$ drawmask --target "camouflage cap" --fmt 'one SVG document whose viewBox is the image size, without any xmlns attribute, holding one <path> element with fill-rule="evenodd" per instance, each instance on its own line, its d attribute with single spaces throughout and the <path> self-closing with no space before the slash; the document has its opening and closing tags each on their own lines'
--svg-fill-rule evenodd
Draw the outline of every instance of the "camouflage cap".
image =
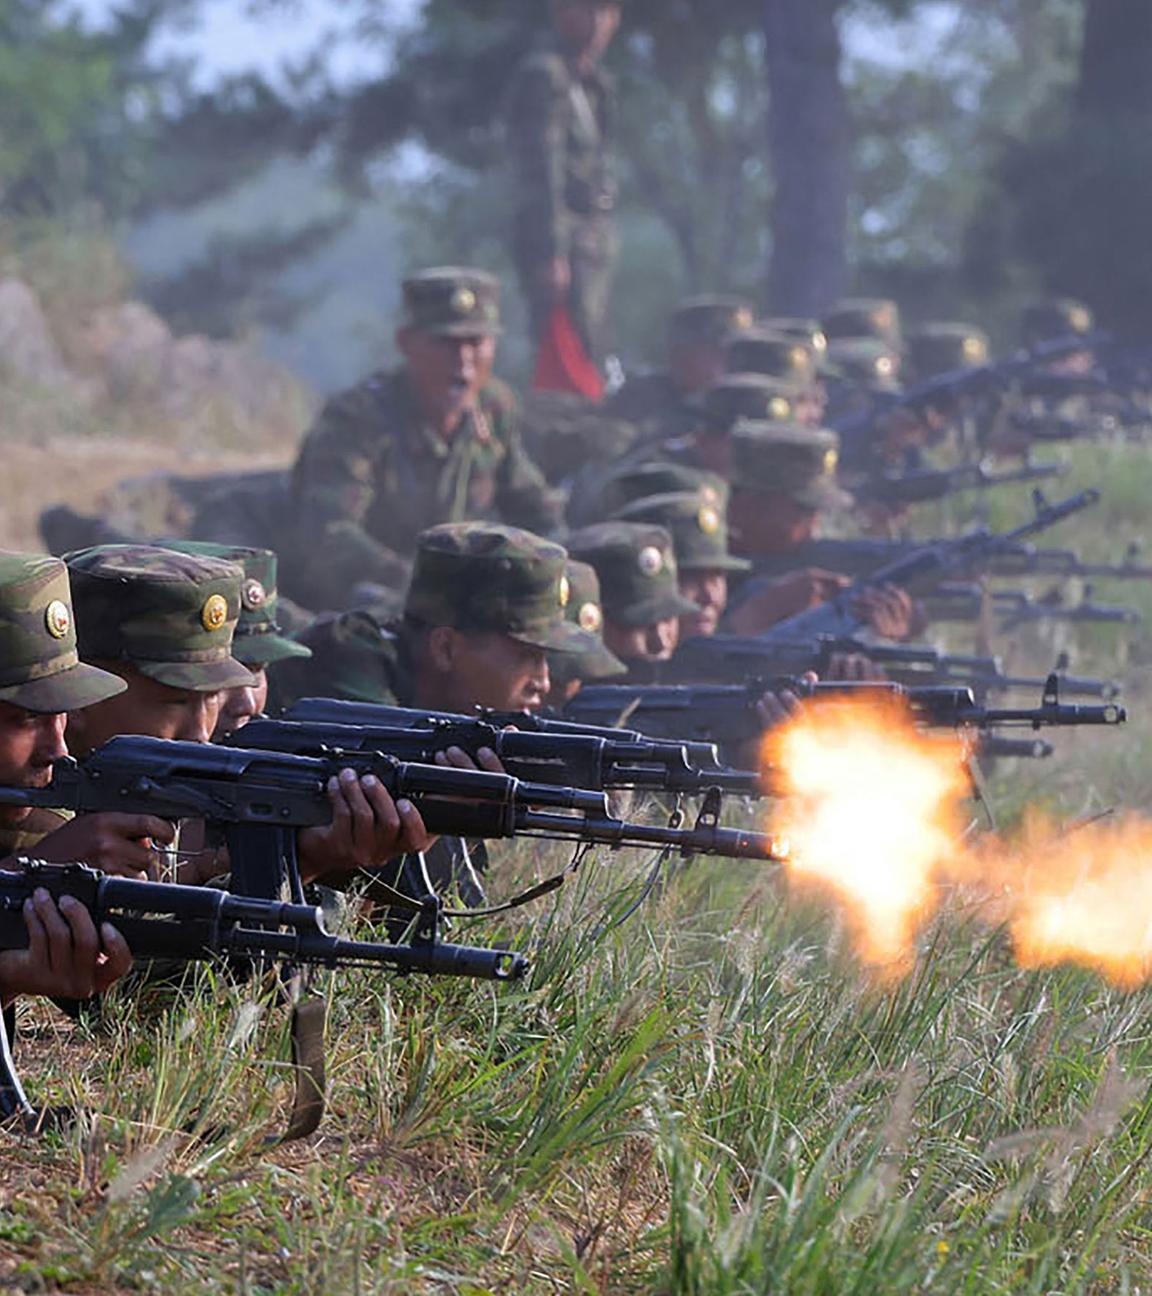
<svg viewBox="0 0 1152 1296">
<path fill-rule="evenodd" d="M 823 330 L 830 344 L 837 340 L 854 339 L 874 339 L 898 350 L 902 343 L 902 331 L 900 311 L 896 302 L 888 299 L 864 298 L 853 298 L 839 301 L 822 320 Z"/>
<path fill-rule="evenodd" d="M 231 656 L 233 634 L 239 617 L 243 571 L 238 566 L 215 559 L 148 545 L 105 545 L 66 555 L 75 604 L 80 654 L 87 660 L 125 661 L 151 679 L 174 688 L 206 692 L 251 684 L 252 674 Z"/>
<path fill-rule="evenodd" d="M 67 569 L 61 560 L 46 556 L 17 553 L 0 553 L 0 700 L 35 713 L 57 714 L 86 707 L 123 692 L 127 686 L 117 676 L 80 662 Z"/>
<path fill-rule="evenodd" d="M 828 340 L 820 320 L 797 317 L 771 317 L 761 321 L 761 327 L 769 331 L 798 339 L 806 343 L 819 357 L 825 354 L 828 348 Z"/>
<path fill-rule="evenodd" d="M 898 393 L 901 389 L 899 378 L 901 363 L 900 353 L 884 342 L 870 338 L 857 338 L 831 341 L 829 349 L 830 358 L 847 382 L 862 386 L 873 392 Z"/>
<path fill-rule="evenodd" d="M 414 569 L 404 605 L 404 617 L 428 627 L 450 626 L 459 630 L 497 632 L 534 647 L 564 652 L 586 652 L 596 647 L 593 637 L 568 620 L 565 614 L 571 597 L 565 573 L 568 556 L 564 548 L 524 530 L 489 523 L 448 523 L 427 530 L 418 538 Z"/>
<path fill-rule="evenodd" d="M 272 550 L 192 540 L 164 541 L 164 547 L 180 552 L 219 559 L 240 567 L 244 572 L 239 620 L 234 633 L 232 655 L 244 665 L 253 668 L 265 666 L 288 658 L 310 656 L 310 649 L 286 636 L 278 621 L 277 556 Z"/>
<path fill-rule="evenodd" d="M 729 553 L 728 528 L 724 510 L 709 502 L 698 492 L 681 492 L 654 496 L 629 505 L 618 514 L 618 520 L 636 523 L 647 523 L 662 526 L 670 533 L 679 569 L 683 571 L 721 571 L 742 572 L 750 570 L 750 563 Z"/>
<path fill-rule="evenodd" d="M 677 567 L 671 534 L 663 527 L 610 520 L 584 529 L 568 538 L 572 557 L 592 565 L 600 581 L 605 618 L 630 626 L 648 626 L 667 619 L 688 615 L 698 611 L 697 606 L 679 593 Z"/>
<path fill-rule="evenodd" d="M 586 563 L 570 559 L 565 569 L 570 595 L 566 614 L 569 620 L 596 640 L 596 646 L 586 652 L 553 654 L 549 663 L 554 683 L 565 683 L 575 679 L 592 681 L 614 678 L 627 672 L 627 666 L 604 645 L 602 637 L 604 618 L 600 583 L 595 569 Z"/>
<path fill-rule="evenodd" d="M 729 431 L 740 419 L 753 419 L 761 421 L 790 422 L 794 420 L 800 391 L 796 386 L 761 373 L 732 373 L 721 379 L 706 389 L 701 398 L 705 426 L 715 431 Z"/>
<path fill-rule="evenodd" d="M 982 366 L 988 363 L 990 355 L 989 337 L 984 331 L 964 323 L 937 322 L 924 325 L 908 336 L 906 344 L 906 355 L 918 378 L 925 379 L 960 369 Z"/>
<path fill-rule="evenodd" d="M 829 511 L 845 507 L 851 503 L 851 497 L 837 486 L 836 475 L 839 459 L 839 437 L 831 430 L 746 421 L 734 429 L 732 446 L 734 488 L 780 494 L 804 507 L 820 511 Z"/>
<path fill-rule="evenodd" d="M 583 521 L 589 523 L 611 519 L 630 503 L 653 495 L 686 491 L 702 493 L 708 502 L 722 509 L 726 507 L 729 490 L 727 483 L 718 475 L 683 464 L 655 461 L 625 465 L 610 472 L 601 482 L 594 509 L 584 510 L 588 515 Z"/>
<path fill-rule="evenodd" d="M 749 373 L 760 374 L 802 387 L 810 387 L 817 379 L 817 356 L 811 345 L 795 337 L 761 328 L 728 337 L 724 346 L 724 362 L 730 373 Z"/>
<path fill-rule="evenodd" d="M 1096 325 L 1091 309 L 1081 302 L 1068 298 L 1055 298 L 1030 304 L 1022 311 L 1021 330 L 1023 343 L 1028 346 L 1059 339 L 1072 335 L 1091 333 Z"/>
<path fill-rule="evenodd" d="M 755 308 L 748 300 L 735 296 L 698 296 L 683 301 L 674 309 L 669 322 L 669 339 L 674 342 L 699 343 L 719 343 L 729 334 L 751 328 L 755 322 Z"/>
<path fill-rule="evenodd" d="M 501 333 L 499 300 L 500 284 L 496 277 L 480 270 L 458 267 L 436 267 L 419 272 L 404 281 L 405 327 L 439 336 L 460 337 L 494 336 Z"/>
</svg>

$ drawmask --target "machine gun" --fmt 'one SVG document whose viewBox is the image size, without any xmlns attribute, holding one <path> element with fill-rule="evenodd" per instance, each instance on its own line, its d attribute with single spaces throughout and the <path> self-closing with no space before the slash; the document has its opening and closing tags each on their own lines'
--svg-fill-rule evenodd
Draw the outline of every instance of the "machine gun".
<svg viewBox="0 0 1152 1296">
<path fill-rule="evenodd" d="M 117 810 L 176 819 L 196 816 L 222 832 L 230 850 L 233 892 L 276 899 L 287 884 L 295 901 L 303 900 L 294 841 L 297 828 L 327 824 L 332 817 L 326 791 L 329 779 L 345 768 L 376 777 L 394 797 L 411 799 L 431 833 L 474 838 L 538 837 L 616 847 L 637 847 L 774 862 L 784 858 L 774 839 L 760 833 L 719 827 L 713 809 L 716 795 L 690 828 L 632 823 L 611 815 L 605 794 L 570 786 L 525 783 L 508 775 L 401 762 L 375 752 L 342 752 L 335 759 L 136 737 L 116 737 L 79 762 L 68 759 L 55 763 L 52 780 L 45 788 L 0 788 L 0 805 L 51 807 L 83 813 Z"/>
<path fill-rule="evenodd" d="M 1058 586 L 1038 597 L 1021 590 L 986 590 L 979 585 L 943 583 L 924 600 L 932 621 L 977 622 L 987 614 L 995 618 L 1001 631 L 1012 630 L 1024 624 L 1043 622 L 1057 622 L 1065 624 L 1138 624 L 1143 616 L 1135 609 L 1127 606 L 1099 604 L 1093 601 L 1090 587 L 1077 602 L 1068 602 Z"/>
<path fill-rule="evenodd" d="M 912 686 L 953 684 L 972 688 L 978 694 L 1022 689 L 1037 692 L 1045 688 L 1046 678 L 1009 675 L 995 657 L 943 653 L 929 645 L 877 643 L 851 637 L 820 636 L 795 642 L 767 643 L 760 637 L 715 635 L 684 640 L 669 662 L 659 664 L 658 683 L 742 684 L 750 679 L 798 676 L 811 671 L 822 677 L 828 674 L 834 656 L 843 654 L 864 656 L 880 666 L 894 682 Z M 1069 659 L 1062 654 L 1055 669 L 1063 696 L 1112 700 L 1120 694 L 1118 682 L 1068 675 Z"/>
<path fill-rule="evenodd" d="M 273 960 L 332 969 L 385 968 L 393 972 L 507 981 L 523 979 L 530 965 L 522 955 L 510 951 L 449 944 L 435 938 L 435 906 L 428 907 L 429 925 L 420 924 L 410 944 L 382 944 L 338 938 L 327 931 L 319 908 L 235 895 L 216 888 L 185 886 L 112 877 L 78 864 L 58 865 L 20 859 L 18 871 L 0 871 L 0 950 L 23 950 L 30 944 L 22 909 L 37 888 L 46 890 L 56 902 L 68 895 L 86 907 L 97 930 L 108 921 L 123 935 L 135 959 L 189 961 L 227 958 L 258 962 Z M 37 1113 L 26 1097 L 15 1068 L 5 1029 L 0 1022 L 0 1121 L 20 1120 L 32 1128 Z"/>
<path fill-rule="evenodd" d="M 989 730 L 1006 727 L 1053 728 L 1119 725 L 1127 720 L 1124 709 L 1116 705 L 1091 706 L 1062 704 L 1056 675 L 1046 680 L 1040 707 L 1029 709 L 994 709 L 980 704 L 971 689 L 942 687 L 908 688 L 894 683 L 817 682 L 801 679 L 759 679 L 736 685 L 667 686 L 587 685 L 569 702 L 565 713 L 580 722 L 608 724 L 615 719 L 658 737 L 684 733 L 697 740 L 715 741 L 721 751 L 742 749 L 762 736 L 765 728 L 757 707 L 765 692 L 789 691 L 802 700 L 857 700 L 905 703 L 916 724 L 932 728 Z"/>
<path fill-rule="evenodd" d="M 1067 474 L 1067 467 L 1061 464 L 1025 465 L 1019 468 L 1000 471 L 990 469 L 982 464 L 963 465 L 948 469 L 929 469 L 895 473 L 881 473 L 850 484 L 852 491 L 858 500 L 896 506 L 938 501 L 951 495 L 967 491 L 992 489 L 999 486 L 1030 483 L 1062 477 Z"/>
<path fill-rule="evenodd" d="M 757 772 L 720 768 L 713 757 L 707 769 L 691 765 L 686 749 L 671 742 L 656 742 L 638 735 L 629 738 L 556 732 L 524 732 L 517 728 L 499 728 L 480 719 L 464 716 L 405 726 L 373 724 L 367 721 L 344 724 L 282 719 L 255 719 L 227 739 L 227 743 L 255 749 L 323 757 L 352 752 L 382 754 L 404 762 L 434 763 L 436 754 L 456 746 L 475 760 L 480 749 L 488 748 L 500 758 L 506 772 L 519 780 L 555 786 L 567 784 L 591 790 L 639 789 L 682 795 L 703 795 L 715 787 L 727 794 L 753 797 L 763 794 L 762 776 Z"/>
<path fill-rule="evenodd" d="M 854 635 L 865 625 L 854 610 L 856 598 L 866 589 L 883 584 L 895 585 L 915 593 L 935 586 L 958 570 L 962 571 L 1007 547 L 1011 547 L 1098 503 L 1099 491 L 1084 491 L 1056 504 L 1049 503 L 1038 489 L 1033 496 L 1035 513 L 1032 520 L 1005 534 L 995 534 L 983 528 L 952 540 L 939 540 L 923 546 L 859 579 L 829 602 L 776 623 L 760 637 L 767 643 L 821 635 Z"/>
</svg>

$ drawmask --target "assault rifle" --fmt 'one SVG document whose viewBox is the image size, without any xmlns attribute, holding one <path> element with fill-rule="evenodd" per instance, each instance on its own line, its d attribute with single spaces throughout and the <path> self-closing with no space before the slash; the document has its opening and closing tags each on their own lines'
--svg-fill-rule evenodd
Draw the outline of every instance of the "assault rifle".
<svg viewBox="0 0 1152 1296">
<path fill-rule="evenodd" d="M 1060 464 L 1026 465 L 1019 468 L 1000 471 L 991 470 L 983 464 L 971 464 L 947 469 L 928 469 L 897 473 L 882 473 L 851 484 L 852 492 L 858 500 L 897 506 L 936 501 L 961 492 L 988 489 L 1006 485 L 1033 483 L 1065 476 L 1068 467 Z"/>
<path fill-rule="evenodd" d="M 247 748 L 323 757 L 352 752 L 381 754 L 405 762 L 434 763 L 436 754 L 456 746 L 474 759 L 483 747 L 497 754 L 508 774 L 520 780 L 549 785 L 567 784 L 591 790 L 639 789 L 683 795 L 703 795 L 714 788 L 731 795 L 758 796 L 764 790 L 759 772 L 731 770 L 717 766 L 713 752 L 708 768 L 693 767 L 684 746 L 636 735 L 630 738 L 553 732 L 526 732 L 465 716 L 413 725 L 380 725 L 366 717 L 346 724 L 282 719 L 255 719 L 224 741 Z M 418 711 L 412 720 L 425 719 Z"/>
<path fill-rule="evenodd" d="M 230 848 L 233 891 L 276 900 L 287 883 L 296 902 L 303 900 L 295 849 L 295 829 L 329 823 L 332 811 L 326 792 L 328 780 L 344 768 L 375 776 L 394 797 L 412 800 L 431 833 L 471 838 L 538 837 L 619 847 L 639 847 L 776 862 L 781 858 L 776 841 L 761 833 L 718 827 L 714 814 L 703 812 L 691 828 L 627 822 L 610 814 L 605 794 L 570 786 L 525 783 L 508 775 L 401 762 L 375 752 L 345 752 L 325 758 L 135 737 L 116 737 L 79 762 L 68 759 L 55 763 L 51 782 L 44 788 L 0 788 L 0 805 L 51 807 L 83 813 L 117 810 L 176 819 L 197 816 L 222 833 Z M 248 857 L 251 834 L 261 848 Z"/>
<path fill-rule="evenodd" d="M 787 641 L 819 635 L 853 635 L 865 625 L 854 609 L 856 598 L 866 589 L 883 584 L 895 585 L 914 593 L 933 587 L 958 570 L 962 571 L 1007 547 L 1014 546 L 1097 503 L 1100 497 L 1098 491 L 1085 491 L 1056 504 L 1049 503 L 1039 490 L 1033 493 L 1035 514 L 1032 520 L 1005 534 L 995 534 L 983 528 L 958 538 L 930 543 L 860 579 L 829 602 L 776 623 L 761 637 L 766 642 Z"/>
<path fill-rule="evenodd" d="M 987 614 L 995 617 L 1002 632 L 1025 624 L 1046 621 L 1067 624 L 1138 624 L 1143 618 L 1137 610 L 1126 606 L 1100 604 L 1093 601 L 1091 589 L 1087 589 L 1077 602 L 1069 602 L 1058 587 L 1039 597 L 1020 590 L 985 590 L 980 585 L 945 583 L 937 587 L 924 601 L 931 621 L 976 622 Z"/>
<path fill-rule="evenodd" d="M 434 922 L 418 929 L 410 944 L 382 944 L 337 938 L 326 930 L 321 910 L 312 906 L 239 896 L 212 887 L 193 887 L 112 877 L 78 864 L 55 865 L 21 859 L 19 871 L 0 871 L 0 951 L 28 948 L 23 906 L 37 888 L 45 889 L 56 901 L 70 895 L 87 909 L 98 931 L 102 922 L 110 922 L 123 935 L 135 959 L 188 961 L 224 958 L 261 962 L 271 960 L 335 969 L 382 967 L 394 972 L 466 977 L 495 981 L 519 980 L 528 972 L 528 960 L 514 952 L 448 944 L 436 938 Z M 19 1120 L 34 1127 L 37 1113 L 26 1097 L 15 1069 L 5 1030 L 0 1023 L 0 1121 Z"/>
<path fill-rule="evenodd" d="M 726 684 L 741 683 L 753 678 L 794 677 L 811 671 L 822 677 L 828 674 L 834 656 L 844 654 L 867 656 L 897 683 L 920 686 L 949 684 L 969 687 L 979 694 L 1020 689 L 1036 692 L 1044 689 L 1046 678 L 1008 675 L 995 657 L 942 653 L 929 645 L 877 643 L 851 637 L 821 636 L 793 642 L 767 642 L 761 637 L 715 635 L 684 640 L 670 661 L 659 664 L 657 682 Z M 1062 695 L 1110 700 L 1118 696 L 1121 688 L 1117 682 L 1067 675 L 1068 657 L 1062 654 L 1056 668 Z"/>
<path fill-rule="evenodd" d="M 1118 725 L 1126 721 L 1126 711 L 1113 703 L 1102 706 L 1066 705 L 1060 701 L 1058 677 L 1052 676 L 1046 681 L 1040 707 L 998 709 L 982 706 L 968 688 L 907 688 L 893 683 L 813 682 L 802 679 L 753 680 L 741 685 L 659 686 L 598 685 L 584 687 L 566 706 L 566 714 L 581 722 L 607 724 L 617 720 L 658 737 L 684 733 L 695 739 L 715 742 L 721 751 L 741 749 L 763 736 L 764 728 L 757 706 L 765 692 L 791 691 L 801 700 L 855 699 L 904 702 L 917 724 L 933 728 L 989 730 L 1006 727 L 1053 728 Z"/>
</svg>

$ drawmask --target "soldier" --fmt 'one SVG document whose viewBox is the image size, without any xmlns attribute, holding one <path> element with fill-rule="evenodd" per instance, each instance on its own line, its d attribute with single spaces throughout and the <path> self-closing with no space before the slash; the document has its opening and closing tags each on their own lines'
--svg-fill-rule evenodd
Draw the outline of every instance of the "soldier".
<svg viewBox="0 0 1152 1296">
<path fill-rule="evenodd" d="M 267 666 L 287 659 L 310 657 L 310 649 L 287 636 L 278 623 L 277 558 L 273 551 L 196 541 L 165 542 L 165 547 L 184 553 L 219 559 L 242 568 L 243 578 L 239 618 L 233 637 L 232 656 L 252 674 L 252 681 L 226 690 L 221 703 L 214 738 L 236 731 L 266 708 L 268 692 Z"/>
<path fill-rule="evenodd" d="M 722 508 L 726 505 L 728 490 L 725 480 L 716 474 L 680 463 L 642 460 L 634 461 L 630 458 L 583 482 L 578 493 L 575 489 L 569 502 L 569 522 L 575 529 L 613 518 L 628 504 L 654 495 L 687 491 L 704 493 L 710 503 Z"/>
<path fill-rule="evenodd" d="M 963 323 L 933 322 L 924 325 L 908 335 L 906 343 L 906 363 L 908 380 L 912 383 L 920 383 L 937 376 L 968 368 L 986 365 L 990 358 L 990 344 L 988 336 L 983 330 Z"/>
<path fill-rule="evenodd" d="M 752 564 L 729 553 L 727 525 L 723 508 L 701 492 L 683 492 L 654 496 L 629 505 L 618 514 L 618 520 L 636 523 L 648 523 L 664 527 L 671 534 L 677 564 L 679 592 L 697 609 L 680 618 L 680 639 L 716 633 L 727 606 L 729 575 L 750 572 Z"/>
<path fill-rule="evenodd" d="M 616 251 L 612 217 L 616 196 L 612 143 L 612 84 L 599 63 L 620 26 L 620 0 L 551 0 L 552 37 L 525 61 L 514 77 L 505 117 L 517 174 L 517 205 L 514 252 L 530 314 L 533 336 L 541 338 L 555 306 L 565 306 L 591 357 L 600 356 Z"/>
<path fill-rule="evenodd" d="M 670 533 L 661 526 L 609 520 L 586 528 L 569 537 L 571 556 L 595 568 L 603 594 L 604 645 L 631 669 L 649 663 L 669 660 L 678 645 L 680 618 L 697 612 L 697 607 L 679 592 L 677 564 Z"/>
<path fill-rule="evenodd" d="M 671 437 L 691 434 L 699 419 L 698 395 L 726 373 L 723 343 L 729 335 L 751 328 L 755 319 L 752 305 L 740 297 L 712 296 L 687 299 L 674 311 L 669 322 L 666 369 L 628 379 L 607 405 L 607 413 L 637 425 L 647 437 Z"/>
<path fill-rule="evenodd" d="M 803 565 L 803 547 L 817 535 L 821 515 L 844 509 L 852 500 L 837 484 L 838 439 L 832 431 L 748 422 L 733 433 L 733 475 L 728 517 L 735 552 L 753 561 L 758 576 L 744 584 L 734 596 L 725 627 L 738 634 L 758 634 L 774 623 L 831 599 L 851 583 L 846 576 Z M 913 604 L 903 590 L 884 587 L 863 594 L 857 610 L 867 616 L 871 628 L 888 639 L 907 639 L 914 625 Z"/>
<path fill-rule="evenodd" d="M 903 346 L 901 315 L 897 303 L 888 299 L 852 298 L 837 302 L 822 321 L 822 329 L 830 345 L 837 341 L 868 339 L 882 342 L 891 349 L 899 353 Z"/>
<path fill-rule="evenodd" d="M 1089 338 L 1096 325 L 1091 309 L 1077 300 L 1066 298 L 1054 298 L 1029 304 L 1022 313 L 1021 326 L 1021 340 L 1024 347 L 1031 349 L 1046 343 L 1080 335 L 1085 335 L 1086 344 L 1083 349 L 1070 352 L 1049 362 L 1048 368 L 1055 373 L 1078 375 L 1091 372 L 1095 364 L 1095 356 Z"/>
<path fill-rule="evenodd" d="M 319 609 L 345 606 L 344 596 L 361 580 L 393 587 L 397 582 L 397 556 L 409 557 L 422 530 L 439 522 L 497 519 L 548 533 L 559 523 L 560 505 L 521 446 L 514 396 L 490 377 L 500 330 L 499 285 L 493 277 L 474 270 L 439 268 L 420 273 L 404 282 L 406 318 L 396 340 L 406 362 L 399 370 L 378 374 L 328 402 L 302 446 L 293 476 L 291 505 L 296 538 L 291 555 L 281 550 L 285 591 L 303 605 Z"/>
<path fill-rule="evenodd" d="M 59 560 L 37 555 L 0 553 L 0 784 L 34 788 L 50 781 L 53 763 L 67 754 L 63 739 L 67 713 L 95 704 L 124 690 L 121 680 L 79 661 L 66 568 Z M 24 994 L 86 999 L 105 990 L 131 967 L 131 955 L 122 936 L 108 923 L 96 929 L 86 908 L 67 897 L 57 906 L 46 891 L 38 891 L 23 910 L 29 947 L 0 953 L 0 1007 L 7 1011 L 17 996 Z M 38 810 L 4 807 L 0 809 L 0 856 L 29 850 L 61 821 Z M 85 845 L 76 834 L 76 846 Z"/>
<path fill-rule="evenodd" d="M 826 354 L 820 353 L 806 340 L 762 327 L 733 335 L 725 341 L 724 360 L 729 375 L 756 374 L 771 378 L 787 386 L 793 408 L 791 420 L 813 427 L 821 427 L 828 401 L 828 395 L 824 380 L 827 365 Z"/>
<path fill-rule="evenodd" d="M 569 595 L 566 613 L 568 618 L 596 640 L 595 646 L 584 652 L 553 652 L 548 655 L 551 686 L 546 702 L 549 707 L 559 710 L 576 694 L 583 683 L 608 681 L 627 674 L 627 668 L 604 644 L 602 638 L 604 619 L 600 583 L 594 568 L 585 563 L 570 559 L 565 569 Z"/>
<path fill-rule="evenodd" d="M 233 634 L 239 615 L 244 577 L 239 567 L 211 558 L 144 545 L 99 547 L 68 556 L 81 658 L 118 676 L 127 686 L 124 692 L 71 715 L 69 734 L 73 753 L 81 757 L 114 736 L 129 734 L 207 743 L 216 729 L 224 691 L 253 684 L 251 673 L 231 656 Z M 429 839 L 417 810 L 408 802 L 397 803 L 371 775 L 360 780 L 348 769 L 328 789 L 334 812 L 331 825 L 299 833 L 301 872 L 305 880 L 336 872 L 373 868 Z M 188 860 L 180 869 L 180 880 L 196 884 L 228 869 L 224 852 L 207 851 Z M 171 826 L 158 819 L 166 835 L 151 831 L 140 833 L 138 868 L 156 868 L 151 842 L 172 840 Z M 197 835 L 192 830 L 181 845 L 192 853 Z"/>
</svg>

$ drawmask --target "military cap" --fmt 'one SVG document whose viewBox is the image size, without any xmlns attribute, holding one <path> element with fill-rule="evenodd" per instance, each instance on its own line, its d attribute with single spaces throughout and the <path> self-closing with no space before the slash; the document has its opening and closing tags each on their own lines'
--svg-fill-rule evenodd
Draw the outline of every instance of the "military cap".
<svg viewBox="0 0 1152 1296">
<path fill-rule="evenodd" d="M 770 317 L 761 321 L 761 327 L 769 331 L 798 339 L 806 343 L 816 354 L 818 358 L 824 355 L 828 348 L 828 340 L 820 320 L 798 317 Z"/>
<path fill-rule="evenodd" d="M 852 498 L 836 484 L 836 472 L 839 460 L 839 438 L 833 431 L 796 425 L 785 425 L 746 421 L 734 430 L 732 442 L 733 481 L 737 488 L 781 494 L 804 507 L 822 511 L 838 509 L 848 505 Z"/>
<path fill-rule="evenodd" d="M 588 563 L 595 569 L 601 585 L 605 617 L 629 626 L 647 626 L 666 619 L 688 615 L 698 611 L 696 605 L 681 595 L 678 586 L 678 570 L 671 535 L 664 527 L 610 520 L 586 528 L 569 537 L 570 552 L 575 559 Z"/>
<path fill-rule="evenodd" d="M 836 340 L 869 338 L 881 341 L 896 349 L 901 347 L 902 333 L 899 307 L 895 302 L 887 299 L 855 298 L 839 301 L 822 321 L 824 332 L 830 344 Z"/>
<path fill-rule="evenodd" d="M 408 328 L 438 336 L 459 337 L 493 336 L 501 333 L 499 304 L 500 284 L 494 276 L 479 270 L 457 267 L 437 267 L 422 271 L 406 279 L 402 285 L 405 307 L 405 323 Z"/>
<path fill-rule="evenodd" d="M 566 568 L 569 598 L 566 614 L 569 620 L 595 639 L 595 646 L 585 652 L 556 654 L 550 661 L 550 669 L 557 683 L 573 679 L 590 680 L 609 679 L 626 673 L 628 667 L 604 645 L 602 637 L 604 618 L 600 582 L 594 568 L 586 563 L 569 559 Z"/>
<path fill-rule="evenodd" d="M 426 531 L 418 538 L 413 573 L 404 604 L 404 617 L 426 626 L 450 626 L 459 630 L 498 632 L 534 647 L 564 652 L 586 652 L 596 647 L 594 638 L 565 617 L 570 595 L 565 572 L 568 555 L 561 546 L 519 529 L 491 523 L 446 523 Z"/>
<path fill-rule="evenodd" d="M 154 681 L 179 689 L 206 692 L 251 684 L 252 674 L 230 655 L 240 611 L 243 570 L 233 563 L 149 545 L 101 545 L 65 556 L 72 584 L 81 657 L 91 660 L 124 661 Z"/>
<path fill-rule="evenodd" d="M 278 622 L 277 555 L 271 550 L 195 540 L 165 541 L 165 547 L 181 552 L 219 559 L 240 567 L 244 572 L 239 620 L 233 638 L 232 655 L 245 666 L 260 667 L 292 657 L 310 657 L 310 649 L 286 636 Z"/>
<path fill-rule="evenodd" d="M 617 516 L 620 521 L 655 524 L 663 527 L 670 533 L 679 569 L 685 571 L 723 571 L 742 572 L 750 570 L 750 563 L 729 553 L 727 521 L 724 510 L 709 502 L 698 492 L 680 492 L 660 495 L 637 501 L 624 508 Z"/>
<path fill-rule="evenodd" d="M 67 568 L 59 558 L 21 553 L 0 553 L 0 700 L 32 712 L 55 714 L 86 707 L 121 693 L 127 686 L 118 676 L 80 662 Z"/>
<path fill-rule="evenodd" d="M 729 431 L 742 417 L 765 421 L 792 422 L 795 417 L 795 408 L 801 394 L 797 386 L 760 373 L 734 373 L 725 376 L 706 389 L 700 400 L 706 426 L 715 430 Z"/>
<path fill-rule="evenodd" d="M 755 322 L 755 309 L 748 300 L 734 296 L 699 296 L 682 301 L 672 313 L 669 324 L 669 337 L 675 341 L 706 343 L 718 343 L 729 334 L 751 328 Z"/>
<path fill-rule="evenodd" d="M 586 502 L 588 506 L 576 510 L 581 516 L 573 518 L 574 524 L 586 524 L 613 518 L 628 504 L 654 495 L 686 491 L 701 493 L 708 502 L 721 509 L 726 507 L 729 490 L 727 483 L 718 475 L 682 464 L 654 460 L 649 462 L 626 464 L 609 472 L 599 483 L 599 490 Z"/>
<path fill-rule="evenodd" d="M 986 332 L 966 324 L 941 322 L 926 324 L 908 336 L 906 346 L 907 359 L 919 378 L 924 379 L 953 371 L 987 364 L 990 356 L 990 345 Z"/>
<path fill-rule="evenodd" d="M 811 345 L 798 338 L 763 328 L 756 329 L 730 336 L 724 343 L 724 362 L 730 373 L 755 373 L 771 377 L 802 387 L 810 387 L 817 379 L 817 356 Z"/>
<path fill-rule="evenodd" d="M 1022 311 L 1022 339 L 1025 345 L 1031 346 L 1048 341 L 1054 341 L 1071 335 L 1088 334 L 1093 331 L 1095 323 L 1093 314 L 1089 307 L 1078 301 L 1067 298 L 1056 298 L 1031 304 Z"/>
<path fill-rule="evenodd" d="M 829 356 L 845 380 L 874 392 L 898 393 L 901 389 L 899 378 L 901 359 L 899 352 L 880 340 L 870 338 L 837 339 L 830 343 Z"/>
</svg>

